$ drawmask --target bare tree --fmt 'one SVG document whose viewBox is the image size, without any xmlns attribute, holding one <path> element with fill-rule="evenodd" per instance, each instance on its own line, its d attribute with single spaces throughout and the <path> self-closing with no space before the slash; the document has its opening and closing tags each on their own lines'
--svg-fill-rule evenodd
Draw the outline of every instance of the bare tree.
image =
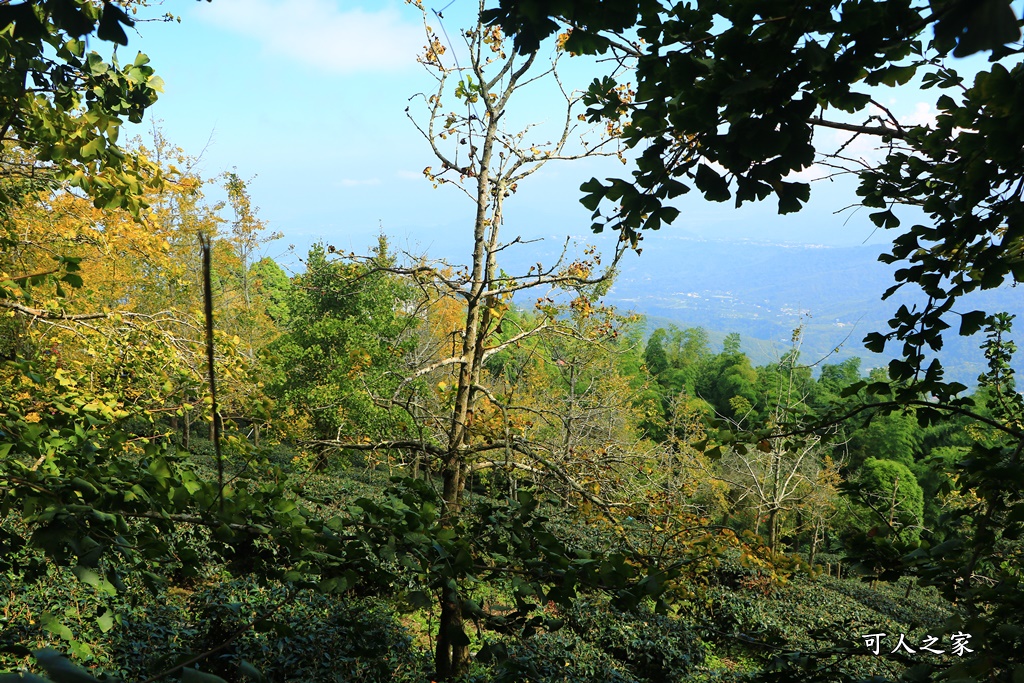
<svg viewBox="0 0 1024 683">
<path fill-rule="evenodd" d="M 579 483 L 566 468 L 511 427 L 508 415 L 521 407 L 503 401 L 488 388 L 485 363 L 496 354 L 518 346 L 543 333 L 574 334 L 558 317 L 557 290 L 581 290 L 607 280 L 626 246 L 620 243 L 610 264 L 603 267 L 593 252 L 579 259 L 569 258 L 568 243 L 553 265 L 536 264 L 525 273 L 510 276 L 499 269 L 499 254 L 509 247 L 526 243 L 521 237 L 501 241 L 505 201 L 519 189 L 517 185 L 549 162 L 620 153 L 613 137 L 597 139 L 578 122 L 582 93 L 565 89 L 556 69 L 560 50 L 545 67 L 537 52 L 523 56 L 506 49 L 500 30 L 479 25 L 462 32 L 458 54 L 428 27 L 424 13 L 428 44 L 419 60 L 436 82 L 432 93 L 414 96 L 426 105 L 425 120 L 407 109 L 411 121 L 430 146 L 440 167 L 426 167 L 424 176 L 436 185 L 454 185 L 476 205 L 472 225 L 473 245 L 469 266 L 461 268 L 426 260 L 387 269 L 406 279 L 422 293 L 421 303 L 408 315 L 429 320 L 429 311 L 447 305 L 453 329 L 424 332 L 430 346 L 411 356 L 413 364 L 392 396 L 376 398 L 410 414 L 420 430 L 416 437 L 368 443 L 340 439 L 319 443 L 364 451 L 399 450 L 412 453 L 417 469 L 422 461 L 441 478 L 443 507 L 442 524 L 456 525 L 468 476 L 483 469 L 505 467 L 560 477 L 575 493 L 603 505 L 605 501 Z M 561 96 L 558 133 L 548 142 L 530 143 L 531 126 L 512 131 L 505 122 L 514 94 L 543 78 L 554 84 Z M 435 659 L 438 678 L 447 679 L 468 671 L 470 653 L 464 633 L 462 598 L 458 587 L 447 586 L 439 591 L 440 614 Z M 511 316 L 513 295 L 531 288 L 542 288 L 537 315 Z M 484 413 L 498 414 L 497 427 L 483 424 Z M 430 392 L 413 389 L 421 378 L 429 378 Z M 458 104 L 451 111 L 444 106 L 453 100 Z"/>
</svg>

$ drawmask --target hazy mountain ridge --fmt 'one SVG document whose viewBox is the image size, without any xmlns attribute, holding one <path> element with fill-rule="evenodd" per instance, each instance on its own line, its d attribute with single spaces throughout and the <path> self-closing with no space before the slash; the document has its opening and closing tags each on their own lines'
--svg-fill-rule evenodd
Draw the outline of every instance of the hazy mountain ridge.
<svg viewBox="0 0 1024 683">
<path fill-rule="evenodd" d="M 726 333 L 740 332 L 744 349 L 755 364 L 770 363 L 788 348 L 794 328 L 803 327 L 802 361 L 810 364 L 838 362 L 853 355 L 863 358 L 863 369 L 885 365 L 900 352 L 900 345 L 890 344 L 885 354 L 872 354 L 863 347 L 863 337 L 871 331 L 889 332 L 888 321 L 901 305 L 920 305 L 926 298 L 909 286 L 883 301 L 880 297 L 894 283 L 893 274 L 902 264 L 890 265 L 877 261 L 888 245 L 836 246 L 702 239 L 697 237 L 660 235 L 644 244 L 641 256 L 629 251 L 620 262 L 619 272 L 604 302 L 646 315 L 648 331 L 671 324 L 681 327 L 704 327 L 719 348 Z M 956 317 L 952 315 L 940 356 L 949 378 L 973 387 L 986 364 L 979 346 L 984 336 L 959 337 Z M 1007 286 L 971 294 L 954 309 L 962 312 L 974 310 L 1021 312 L 1024 301 L 1017 289 Z M 508 272 L 524 272 L 539 260 L 548 265 L 558 259 L 565 238 L 536 245 L 528 253 L 509 250 L 504 266 Z M 1020 320 L 1014 338 L 1024 341 L 1024 320 Z M 1014 366 L 1024 372 L 1024 354 L 1018 354 Z"/>
<path fill-rule="evenodd" d="M 872 354 L 863 348 L 862 339 L 870 331 L 889 331 L 888 320 L 901 304 L 912 306 L 925 298 L 909 288 L 882 302 L 882 293 L 894 283 L 892 274 L 896 268 L 876 260 L 886 247 L 880 245 L 844 247 L 705 240 L 679 237 L 672 244 L 646 249 L 639 258 L 628 258 L 605 301 L 648 315 L 650 330 L 671 322 L 679 326 L 701 326 L 716 333 L 712 338 L 719 341 L 727 332 L 739 332 L 744 339 L 744 348 L 756 363 L 769 362 L 788 345 L 794 328 L 804 326 L 803 359 L 811 364 L 831 353 L 826 362 L 835 362 L 854 355 L 864 358 L 864 368 L 885 365 L 900 349 L 891 344 L 886 355 Z M 972 386 L 984 368 L 984 356 L 978 347 L 984 337 L 960 338 L 954 320 L 940 357 L 951 378 Z M 971 294 L 957 310 L 1020 311 L 1021 296 L 1012 286 Z"/>
</svg>

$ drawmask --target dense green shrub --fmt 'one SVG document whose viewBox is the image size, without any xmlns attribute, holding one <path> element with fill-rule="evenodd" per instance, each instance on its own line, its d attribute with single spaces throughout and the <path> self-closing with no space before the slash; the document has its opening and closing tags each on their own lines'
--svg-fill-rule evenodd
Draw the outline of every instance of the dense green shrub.
<svg viewBox="0 0 1024 683">
<path fill-rule="evenodd" d="M 532 683 L 587 683 L 591 682 L 670 683 L 680 681 L 704 661 L 706 649 L 684 621 L 656 614 L 646 607 L 634 613 L 617 611 L 605 601 L 581 599 L 570 609 L 559 614 L 565 625 L 556 632 L 541 633 L 521 640 L 513 639 L 489 644 L 483 657 L 484 661 L 497 660 L 492 675 L 494 680 L 510 683 L 524 681 Z"/>
<path fill-rule="evenodd" d="M 196 665 L 202 670 L 218 675 L 233 683 L 239 680 L 238 664 L 244 659 L 263 673 L 268 683 L 358 681 L 369 683 L 428 680 L 431 667 L 429 653 L 415 651 L 394 610 L 379 600 L 341 598 L 308 591 L 288 595 L 283 588 L 268 588 L 246 579 L 219 581 L 203 575 L 198 581 L 203 585 L 194 591 L 173 587 L 156 596 L 130 585 L 115 597 L 101 596 L 67 572 L 54 571 L 30 590 L 14 595 L 0 595 L 0 670 L 15 670 L 28 664 L 25 653 L 47 646 L 73 655 L 77 663 L 123 680 L 141 680 L 175 665 L 185 657 L 214 649 L 241 631 L 232 643 Z M 110 606 L 120 622 L 104 631 L 95 619 Z"/>
<path fill-rule="evenodd" d="M 608 654 L 570 629 L 563 629 L 553 633 L 542 633 L 520 641 L 514 641 L 507 644 L 507 658 L 497 667 L 492 679 L 495 683 L 639 683 L 641 682 L 624 670 L 621 664 Z"/>
<path fill-rule="evenodd" d="M 705 648 L 687 623 L 679 619 L 656 614 L 647 607 L 634 613 L 618 611 L 611 607 L 588 601 L 578 601 L 566 616 L 566 624 L 580 636 L 612 657 L 637 678 L 654 682 L 678 680 L 704 660 Z"/>
<path fill-rule="evenodd" d="M 924 506 L 922 490 L 913 472 L 904 464 L 892 460 L 868 458 L 860 469 L 857 491 L 860 503 L 864 508 L 864 517 L 869 520 L 866 525 L 876 527 L 881 531 L 899 534 L 903 542 L 914 542 L 920 538 Z"/>
<path fill-rule="evenodd" d="M 134 574 L 125 574 L 125 589 L 109 595 L 76 579 L 68 569 L 51 566 L 38 583 L 25 584 L 12 575 L 3 577 L 22 589 L 0 594 L 0 671 L 32 664 L 23 652 L 47 646 L 72 654 L 76 663 L 127 681 L 144 679 L 181 661 L 185 657 L 212 649 L 239 632 L 237 639 L 196 665 L 233 683 L 239 679 L 239 662 L 248 661 L 272 683 L 298 681 L 428 681 L 432 675 L 429 651 L 418 649 L 397 616 L 392 599 L 329 596 L 246 578 L 229 579 L 223 563 L 233 558 L 229 547 L 198 572 L 185 572 L 190 563 L 171 556 L 152 567 L 164 582 L 150 592 Z M 863 632 L 905 633 L 915 639 L 936 628 L 951 612 L 932 592 L 906 587 L 799 575 L 776 587 L 770 570 L 746 562 L 737 554 L 727 555 L 695 585 L 681 617 L 658 616 L 648 609 L 625 614 L 592 597 L 550 615 L 565 620 L 562 630 L 521 639 L 483 635 L 484 641 L 501 646 L 504 657 L 474 664 L 473 681 L 675 683 L 740 680 L 781 650 L 815 651 L 827 642 L 824 635 L 860 647 Z M 387 485 L 387 471 L 350 470 L 342 477 L 312 472 L 294 489 L 319 515 L 339 514 L 358 496 L 378 497 Z M 896 675 L 900 669 L 891 658 L 866 656 L 866 652 L 836 663 L 836 670 L 853 676 Z M 608 546 L 616 540 L 600 528 L 572 523 L 572 516 L 552 508 L 557 525 L 573 531 L 572 542 L 581 547 Z M 172 548 L 206 547 L 207 528 L 182 526 L 170 532 L 171 536 L 195 535 L 194 543 L 171 543 Z M 192 456 L 200 476 L 215 477 L 211 458 Z M 255 462 L 242 473 L 237 486 L 262 475 Z M 118 619 L 112 624 L 100 620 L 108 611 Z"/>
<path fill-rule="evenodd" d="M 925 633 L 939 633 L 944 620 L 951 616 L 948 606 L 931 591 L 907 590 L 907 585 L 880 584 L 873 588 L 858 580 L 796 575 L 787 583 L 770 592 L 713 586 L 703 589 L 690 614 L 701 635 L 723 651 L 748 653 L 765 661 L 774 654 L 784 651 L 812 652 L 838 642 L 859 652 L 848 660 L 835 662 L 836 670 L 855 676 L 897 676 L 903 667 L 891 658 L 870 656 L 863 644 L 862 635 L 870 633 L 904 634 L 917 643 Z"/>
<path fill-rule="evenodd" d="M 769 566 L 743 561 L 743 551 L 737 548 L 725 550 L 717 557 L 713 567 L 704 574 L 705 580 L 709 585 L 736 590 L 754 589 L 769 592 L 777 583 L 777 573 Z"/>
<path fill-rule="evenodd" d="M 239 661 L 248 661 L 272 683 L 288 681 L 330 682 L 339 681 L 422 681 L 429 671 L 430 660 L 426 653 L 415 651 L 394 610 L 379 600 L 341 598 L 306 590 L 290 596 L 280 588 L 268 589 L 245 579 L 218 584 L 189 598 L 186 611 L 195 635 L 189 647 L 190 652 L 202 652 L 214 648 L 255 619 L 255 628 L 244 632 L 231 646 L 204 663 L 204 668 L 231 681 L 238 680 L 237 670 Z"/>
</svg>

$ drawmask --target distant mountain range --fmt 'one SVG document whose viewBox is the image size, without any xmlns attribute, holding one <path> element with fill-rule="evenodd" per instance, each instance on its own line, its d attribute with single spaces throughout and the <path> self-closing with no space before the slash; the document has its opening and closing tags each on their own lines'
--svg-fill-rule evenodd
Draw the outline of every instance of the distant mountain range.
<svg viewBox="0 0 1024 683">
<path fill-rule="evenodd" d="M 893 282 L 894 268 L 876 260 L 886 247 L 878 245 L 847 247 L 781 244 L 764 242 L 703 240 L 691 237 L 663 237 L 647 245 L 640 257 L 627 253 L 619 276 L 604 301 L 648 316 L 648 330 L 673 324 L 679 327 L 704 327 L 714 343 L 720 344 L 726 333 L 740 332 L 744 349 L 756 364 L 771 362 L 787 349 L 794 329 L 803 324 L 802 360 L 810 364 L 828 356 L 826 363 L 835 363 L 851 356 L 861 356 L 864 369 L 886 365 L 899 349 L 891 344 L 887 354 L 873 354 L 864 349 L 861 339 L 871 331 L 888 332 L 888 321 L 901 304 L 922 303 L 924 298 L 909 288 L 882 302 L 881 295 Z M 979 346 L 984 337 L 959 338 L 957 321 L 951 322 L 940 357 L 949 377 L 972 387 L 986 367 Z M 1008 286 L 974 294 L 957 307 L 964 312 L 974 310 L 1024 312 L 1024 298 L 1019 290 Z M 1014 337 L 1024 340 L 1024 316 Z M 1014 366 L 1024 368 L 1020 356 Z"/>
<path fill-rule="evenodd" d="M 832 247 L 745 241 L 715 241 L 681 237 L 660 241 L 658 248 L 643 251 L 642 257 L 629 259 L 606 298 L 607 302 L 648 315 L 650 329 L 672 322 L 678 326 L 701 326 L 720 337 L 729 332 L 739 332 L 744 340 L 744 349 L 756 364 L 772 361 L 788 347 L 793 329 L 803 324 L 802 360 L 811 363 L 832 354 L 825 362 L 832 363 L 854 355 L 862 357 L 864 369 L 886 365 L 899 349 L 893 344 L 886 355 L 873 354 L 863 348 L 862 339 L 870 331 L 889 331 L 888 321 L 901 304 L 923 303 L 924 297 L 909 287 L 883 302 L 881 296 L 894 282 L 892 275 L 896 267 L 878 262 L 883 246 Z M 953 322 L 940 357 L 950 377 L 973 387 L 986 364 L 979 346 L 984 337 L 963 338 L 956 335 L 957 324 Z M 972 310 L 1023 312 L 1021 291 L 1008 286 L 971 295 L 959 308 L 965 312 Z M 1024 319 L 1015 336 L 1023 339 Z M 1024 368 L 1019 357 L 1015 367 Z"/>
</svg>

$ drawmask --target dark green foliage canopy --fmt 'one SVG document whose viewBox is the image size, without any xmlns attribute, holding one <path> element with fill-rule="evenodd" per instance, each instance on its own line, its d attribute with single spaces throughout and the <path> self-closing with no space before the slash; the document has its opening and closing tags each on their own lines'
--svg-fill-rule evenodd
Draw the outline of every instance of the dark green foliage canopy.
<svg viewBox="0 0 1024 683">
<path fill-rule="evenodd" d="M 853 436 L 849 447 L 852 461 L 858 464 L 872 458 L 898 462 L 911 467 L 915 460 L 915 454 L 919 447 L 922 434 L 914 414 L 896 412 L 876 417 Z"/>
<path fill-rule="evenodd" d="M 287 298 L 291 288 L 291 283 L 286 273 L 272 258 L 265 257 L 255 263 L 250 267 L 249 276 L 258 290 L 266 294 L 266 311 L 269 317 L 276 323 L 283 325 L 287 318 Z"/>
<path fill-rule="evenodd" d="M 921 546 L 878 533 L 864 537 L 859 559 L 889 579 L 909 571 L 967 611 L 966 621 L 949 620 L 945 630 L 969 629 L 980 648 L 956 662 L 915 662 L 914 680 L 1010 680 L 1022 676 L 1020 540 L 1024 517 L 1024 465 L 1024 401 L 1014 389 L 1008 335 L 1011 316 L 973 309 L 968 294 L 1024 280 L 1024 96 L 1020 23 L 1008 0 L 953 0 L 869 2 L 858 0 L 729 0 L 609 3 L 598 0 L 503 0 L 485 17 L 515 36 L 522 52 L 567 24 L 573 29 L 565 48 L 578 53 L 612 52 L 635 61 L 635 98 L 625 99 L 612 77 L 596 77 L 588 94 L 589 118 L 625 122 L 623 140 L 639 154 L 631 177 L 584 182 L 582 203 L 594 212 L 594 230 L 616 229 L 635 246 L 644 232 L 676 219 L 680 212 L 671 202 L 695 187 L 709 201 L 744 203 L 774 198 L 781 214 L 801 210 L 812 187 L 793 176 L 818 161 L 834 164 L 858 177 L 857 199 L 878 227 L 896 231 L 891 251 L 880 259 L 897 266 L 894 283 L 883 298 L 908 285 L 924 294 L 918 306 L 900 305 L 884 330 L 865 337 L 867 349 L 881 353 L 889 343 L 898 343 L 900 357 L 889 364 L 888 378 L 875 376 L 839 390 L 845 408 L 823 425 L 831 429 L 850 417 L 913 407 L 920 429 L 963 418 L 970 429 L 966 453 L 955 459 L 955 477 L 927 482 L 938 496 L 956 488 L 964 504 L 948 508 L 937 522 L 946 538 L 922 536 Z M 990 370 L 978 379 L 992 399 L 979 406 L 963 395 L 966 386 L 947 381 L 936 356 L 950 327 L 967 337 L 984 329 Z M 879 89 L 907 84 L 919 77 L 918 93 L 933 92 L 936 123 L 908 126 L 883 108 L 870 109 Z M 849 166 L 814 133 L 822 128 L 872 137 L 889 151 L 880 164 Z M 840 681 L 822 653 L 780 655 L 759 680 Z M 957 73 L 951 58 L 988 50 L 990 63 L 969 82 Z M 889 426 L 901 460 L 916 446 L 898 417 Z M 881 487 L 883 470 L 913 476 L 904 465 L 873 465 Z M 903 227 L 910 206 L 927 214 L 922 223 Z"/>
</svg>

